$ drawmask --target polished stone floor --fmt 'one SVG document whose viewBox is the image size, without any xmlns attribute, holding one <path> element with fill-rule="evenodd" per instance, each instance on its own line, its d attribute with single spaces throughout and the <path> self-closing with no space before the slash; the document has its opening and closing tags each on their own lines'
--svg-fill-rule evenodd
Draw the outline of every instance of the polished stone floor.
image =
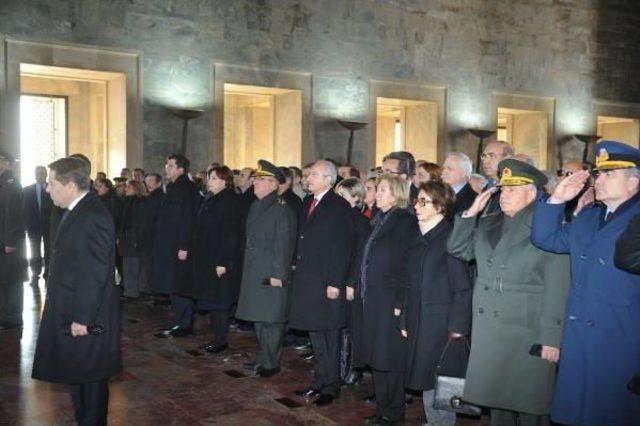
<svg viewBox="0 0 640 426">
<path fill-rule="evenodd" d="M 122 346 L 125 366 L 123 374 L 110 382 L 109 424 L 118 425 L 301 425 L 361 425 L 364 417 L 373 413 L 373 407 L 361 400 L 373 391 L 370 379 L 366 377 L 362 384 L 354 387 L 344 387 L 338 400 L 327 407 L 317 407 L 294 395 L 293 391 L 307 386 L 310 380 L 311 363 L 301 359 L 292 347 L 285 350 L 282 373 L 270 378 L 244 377 L 242 365 L 257 350 L 253 333 L 232 331 L 229 338 L 230 349 L 218 355 L 202 355 L 196 348 L 210 338 L 206 317 L 197 315 L 195 335 L 178 339 L 159 339 L 153 335 L 168 322 L 168 308 L 137 301 L 124 301 Z M 24 329 L 0 331 L 0 425 L 69 425 L 74 424 L 70 400 L 65 387 L 37 381 L 30 378 L 40 315 L 44 301 L 44 287 L 40 283 L 41 293 L 37 294 L 25 283 Z M 405 424 L 416 425 L 424 422 L 420 398 L 408 406 Z M 483 420 L 458 419 L 460 425 L 478 425 L 488 423 Z"/>
</svg>

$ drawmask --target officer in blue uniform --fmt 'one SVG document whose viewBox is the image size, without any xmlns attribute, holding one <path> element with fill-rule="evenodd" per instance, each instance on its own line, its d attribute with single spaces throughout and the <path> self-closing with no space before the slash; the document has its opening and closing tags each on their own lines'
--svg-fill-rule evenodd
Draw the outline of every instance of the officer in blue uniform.
<svg viewBox="0 0 640 426">
<path fill-rule="evenodd" d="M 563 180 L 549 198 L 538 200 L 533 222 L 532 242 L 541 249 L 557 253 L 569 253 L 571 258 L 571 285 L 568 297 L 558 378 L 551 414 L 552 421 L 570 425 L 637 425 L 640 420 L 640 395 L 633 394 L 626 385 L 640 369 L 640 277 L 618 268 L 614 264 L 615 242 L 626 228 L 631 218 L 640 212 L 640 150 L 613 140 L 596 144 L 595 194 L 597 202 L 584 208 L 571 223 L 563 223 L 564 204 L 578 195 L 590 175 L 589 171 L 578 172 Z"/>
</svg>

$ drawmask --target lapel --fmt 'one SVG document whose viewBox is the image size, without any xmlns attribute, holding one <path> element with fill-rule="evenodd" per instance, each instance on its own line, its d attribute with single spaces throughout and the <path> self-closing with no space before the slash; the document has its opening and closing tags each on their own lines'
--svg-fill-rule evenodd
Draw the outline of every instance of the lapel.
<svg viewBox="0 0 640 426">
<path fill-rule="evenodd" d="M 330 190 L 322 197 L 320 201 L 315 207 L 313 212 L 310 217 L 306 217 L 310 206 L 313 201 L 314 197 L 309 197 L 309 200 L 305 204 L 303 209 L 302 214 L 303 215 L 301 228 L 305 228 L 309 225 L 315 221 L 319 214 L 321 214 L 326 210 L 326 206 L 332 202 L 332 198 L 336 196 L 332 189 L 328 189 Z"/>
<path fill-rule="evenodd" d="M 502 235 L 494 250 L 494 254 L 504 251 L 508 251 L 510 248 L 524 240 L 530 239 L 531 235 L 531 223 L 535 206 L 535 202 L 532 202 L 515 216 L 514 221 L 509 230 L 506 234 Z M 495 230 L 499 232 L 501 230 Z"/>
<path fill-rule="evenodd" d="M 504 215 L 501 211 L 499 213 L 482 218 L 485 224 L 485 234 L 490 246 L 493 251 L 498 244 L 501 238 L 501 229 L 504 222 Z"/>
<path fill-rule="evenodd" d="M 57 247 L 59 241 L 75 222 L 86 204 L 94 200 L 98 196 L 91 192 L 88 192 L 73 209 L 69 212 L 64 220 L 59 224 L 59 228 L 56 233 L 56 239 L 54 245 Z"/>
<path fill-rule="evenodd" d="M 442 233 L 449 227 L 450 223 L 446 219 L 442 219 L 435 227 L 422 236 L 422 240 L 424 244 L 428 246 L 435 240 L 439 239 Z"/>
<path fill-rule="evenodd" d="M 626 228 L 630 219 L 636 214 L 640 208 L 640 202 L 636 202 L 634 206 L 630 206 L 618 216 L 615 216 L 612 220 L 600 226 L 600 221 L 602 217 L 602 210 L 607 207 L 601 206 L 593 212 L 592 220 L 595 222 L 595 226 L 590 227 L 592 231 L 592 233 L 587 241 L 587 245 L 590 246 L 595 242 L 597 244 L 601 244 L 607 237 L 607 235 L 617 234 Z"/>
<path fill-rule="evenodd" d="M 401 216 L 400 208 L 394 208 L 392 212 L 387 213 L 390 215 L 382 226 L 382 227 L 377 234 L 375 238 L 377 240 L 383 237 L 390 232 L 395 228 L 395 224 Z"/>
</svg>

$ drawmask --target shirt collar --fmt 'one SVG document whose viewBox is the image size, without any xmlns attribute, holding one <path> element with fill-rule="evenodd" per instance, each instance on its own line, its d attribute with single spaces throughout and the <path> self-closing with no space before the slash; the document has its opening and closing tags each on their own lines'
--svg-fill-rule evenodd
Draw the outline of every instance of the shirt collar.
<svg viewBox="0 0 640 426">
<path fill-rule="evenodd" d="M 332 189 L 330 188 L 326 190 L 325 191 L 318 195 L 314 195 L 314 197 L 317 201 L 315 202 L 319 203 L 324 196 Z"/>
<path fill-rule="evenodd" d="M 88 191 L 87 191 L 85 192 L 84 192 L 71 202 L 67 209 L 68 211 L 72 211 L 81 200 L 87 195 Z"/>
<path fill-rule="evenodd" d="M 453 191 L 454 189 L 455 194 L 458 194 L 467 183 L 468 182 L 465 182 L 452 186 Z"/>
</svg>

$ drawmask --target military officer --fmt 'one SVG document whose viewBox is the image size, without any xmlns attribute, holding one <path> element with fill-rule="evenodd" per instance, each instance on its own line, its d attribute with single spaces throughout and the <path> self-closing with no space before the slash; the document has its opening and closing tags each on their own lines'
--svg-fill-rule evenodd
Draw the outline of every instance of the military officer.
<svg viewBox="0 0 640 426">
<path fill-rule="evenodd" d="M 278 197 L 278 186 L 286 180 L 281 170 L 267 161 L 259 160 L 257 169 L 254 173 L 254 193 L 257 199 L 251 205 L 246 222 L 246 243 L 240 294 L 236 314 L 237 318 L 253 322 L 260 350 L 254 363 L 246 363 L 246 367 L 262 377 L 269 377 L 279 372 L 288 304 L 291 287 L 291 266 L 296 238 L 296 218 L 293 211 L 282 198 Z"/>
<path fill-rule="evenodd" d="M 563 223 L 565 204 L 579 195 L 591 172 L 583 170 L 566 177 L 547 200 L 539 200 L 536 207 L 532 233 L 532 242 L 542 249 L 558 253 L 570 253 L 572 278 L 567 303 L 562 351 L 557 385 L 551 413 L 552 420 L 567 425 L 636 425 L 640 416 L 640 395 L 631 392 L 626 386 L 640 368 L 640 277 L 617 267 L 614 263 L 615 244 L 634 216 L 640 212 L 640 197 L 638 193 L 640 180 L 640 151 L 626 144 L 614 141 L 602 141 L 596 145 L 596 176 L 594 186 L 597 203 L 584 207 L 570 223 Z"/>
<path fill-rule="evenodd" d="M 533 166 L 516 159 L 504 159 L 498 165 L 501 178 L 498 185 L 480 194 L 470 208 L 457 217 L 448 245 L 449 252 L 460 259 L 477 261 L 478 276 L 473 297 L 472 344 L 463 399 L 491 409 L 491 425 L 538 425 L 547 421 L 556 375 L 556 363 L 559 357 L 563 314 L 569 280 L 568 257 L 542 251 L 531 244 L 530 239 L 532 217 L 538 192 L 547 181 L 546 176 Z M 500 212 L 487 216 L 476 219 L 499 187 L 500 193 Z M 531 356 L 530 351 L 534 346 L 541 349 L 540 356 Z"/>
</svg>

